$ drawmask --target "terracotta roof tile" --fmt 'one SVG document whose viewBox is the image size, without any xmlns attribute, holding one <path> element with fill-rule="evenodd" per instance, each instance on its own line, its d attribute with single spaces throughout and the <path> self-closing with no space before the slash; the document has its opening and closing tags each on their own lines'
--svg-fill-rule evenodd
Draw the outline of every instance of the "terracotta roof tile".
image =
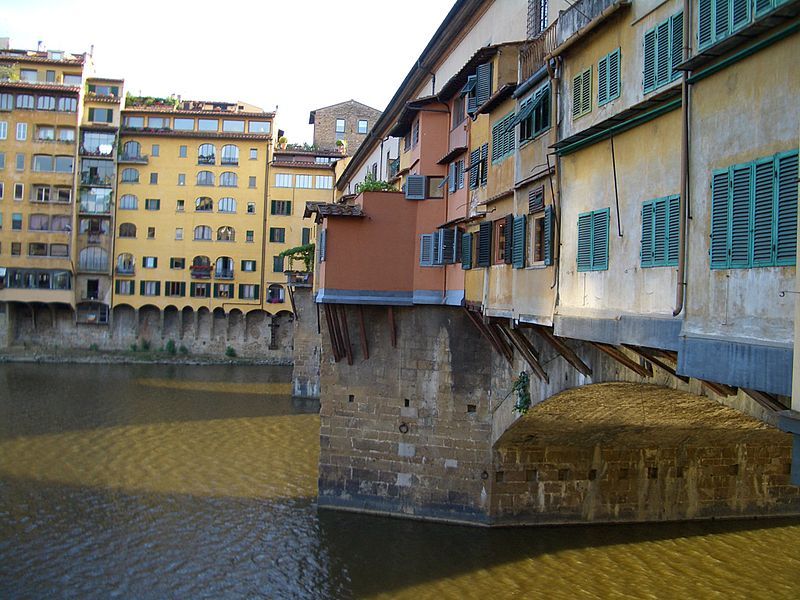
<svg viewBox="0 0 800 600">
<path fill-rule="evenodd" d="M 317 215 L 316 221 L 319 222 L 324 218 L 335 217 L 362 217 L 366 216 L 363 212 L 362 207 L 358 205 L 339 204 L 319 202 L 307 202 L 304 214 L 304 218 L 312 217 L 313 213 Z"/>
</svg>

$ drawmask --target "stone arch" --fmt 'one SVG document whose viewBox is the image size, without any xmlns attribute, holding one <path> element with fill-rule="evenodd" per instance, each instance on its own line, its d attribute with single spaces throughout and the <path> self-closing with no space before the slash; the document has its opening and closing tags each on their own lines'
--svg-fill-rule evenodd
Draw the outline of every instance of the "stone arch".
<svg viewBox="0 0 800 600">
<path fill-rule="evenodd" d="M 242 343 L 246 341 L 246 331 L 243 312 L 238 308 L 233 308 L 228 315 L 227 338 L 228 340 Z"/>
<path fill-rule="evenodd" d="M 266 326 L 268 321 L 269 313 L 260 309 L 254 309 L 247 312 L 245 316 L 245 334 L 248 340 L 258 340 L 265 339 L 269 339 L 268 334 L 269 330 Z"/>
<path fill-rule="evenodd" d="M 163 309 L 163 327 L 162 336 L 165 340 L 172 339 L 174 342 L 181 338 L 181 315 L 177 306 L 173 305 L 169 305 Z"/>
<path fill-rule="evenodd" d="M 136 311 L 132 305 L 126 304 L 118 304 L 112 308 L 112 336 L 119 339 L 123 342 L 129 339 L 135 338 L 138 330 L 137 323 L 137 316 Z"/>
<path fill-rule="evenodd" d="M 162 314 L 160 309 L 156 305 L 148 304 L 141 307 L 138 312 L 138 336 L 142 342 L 148 342 L 153 343 L 161 337 L 161 322 Z"/>
<path fill-rule="evenodd" d="M 217 339 L 224 341 L 227 335 L 227 321 L 225 309 L 221 307 L 214 307 L 212 314 L 212 325 L 211 338 L 216 340 Z"/>
<path fill-rule="evenodd" d="M 197 311 L 197 315 L 195 337 L 198 340 L 203 339 L 207 340 L 212 338 L 212 317 L 211 312 L 208 307 L 202 306 Z"/>
<path fill-rule="evenodd" d="M 194 310 L 191 306 L 184 306 L 181 311 L 181 327 L 179 336 L 181 340 L 188 338 L 193 339 L 196 334 L 196 314 Z"/>
</svg>

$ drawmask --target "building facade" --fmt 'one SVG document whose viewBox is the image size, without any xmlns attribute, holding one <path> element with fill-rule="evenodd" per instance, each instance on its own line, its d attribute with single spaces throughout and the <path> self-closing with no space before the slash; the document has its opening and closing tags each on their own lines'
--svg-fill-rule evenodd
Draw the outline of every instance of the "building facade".
<svg viewBox="0 0 800 600">
<path fill-rule="evenodd" d="M 314 136 L 313 143 L 316 148 L 331 150 L 343 147 L 348 154 L 356 153 L 382 112 L 354 100 L 350 100 L 310 111 L 309 124 L 314 125 Z"/>
</svg>

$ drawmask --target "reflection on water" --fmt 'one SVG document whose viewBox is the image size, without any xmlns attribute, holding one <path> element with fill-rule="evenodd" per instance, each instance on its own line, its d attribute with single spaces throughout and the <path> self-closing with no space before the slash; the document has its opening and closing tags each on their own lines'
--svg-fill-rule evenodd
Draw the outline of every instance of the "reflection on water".
<svg viewBox="0 0 800 600">
<path fill-rule="evenodd" d="M 286 395 L 288 371 L 280 368 L 230 367 L 0 365 L 0 598 L 201 598 L 510 598 L 641 597 L 664 598 L 800 598 L 800 520 L 776 520 L 627 526 L 486 530 L 325 511 L 315 508 L 319 423 L 313 404 L 294 402 Z"/>
</svg>

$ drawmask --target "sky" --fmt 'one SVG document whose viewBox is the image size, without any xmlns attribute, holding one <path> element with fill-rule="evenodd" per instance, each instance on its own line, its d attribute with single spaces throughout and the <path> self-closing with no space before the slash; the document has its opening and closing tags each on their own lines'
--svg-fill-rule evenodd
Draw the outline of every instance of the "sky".
<svg viewBox="0 0 800 600">
<path fill-rule="evenodd" d="M 229 4 L 226 0 L 180 2 L 144 0 L 125 2 L 118 0 L 4 0 L 0 18 L 0 37 L 10 37 L 12 48 L 36 49 L 39 40 L 46 49 L 80 53 L 93 49 L 97 76 L 124 78 L 127 92 L 152 96 L 180 95 L 184 99 L 243 101 L 270 111 L 277 107 L 276 127 L 285 130 L 290 143 L 312 142 L 313 131 L 308 122 L 309 111 L 353 98 L 382 111 L 452 6 L 455 0 L 404 0 L 400 3 L 383 0 L 239 0 Z"/>
</svg>

